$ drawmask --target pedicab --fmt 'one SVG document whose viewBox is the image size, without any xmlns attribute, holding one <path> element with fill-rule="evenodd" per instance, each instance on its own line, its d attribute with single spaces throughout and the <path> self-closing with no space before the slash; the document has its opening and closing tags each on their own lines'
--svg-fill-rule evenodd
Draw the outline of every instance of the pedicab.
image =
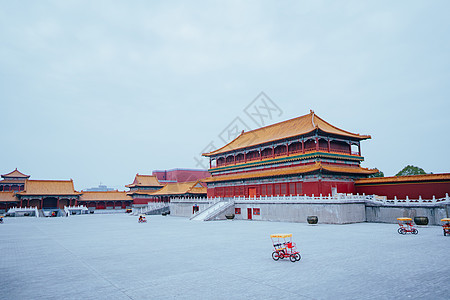
<svg viewBox="0 0 450 300">
<path fill-rule="evenodd" d="M 401 218 L 397 218 L 399 226 L 398 233 L 401 234 L 408 234 L 406 233 L 418 234 L 418 230 L 416 229 L 412 223 L 412 218 L 402 217 Z"/>
<path fill-rule="evenodd" d="M 147 221 L 145 216 L 143 215 L 139 215 L 138 223 L 146 223 Z"/>
<path fill-rule="evenodd" d="M 442 221 L 440 222 L 443 222 L 443 226 L 442 224 L 444 236 L 449 235 L 450 235 L 450 218 L 444 218 L 440 220 Z"/>
<path fill-rule="evenodd" d="M 301 256 L 296 247 L 296 244 L 292 240 L 292 234 L 271 234 L 270 236 L 273 244 L 274 250 L 272 254 L 272 258 L 276 261 L 280 259 L 289 258 L 291 262 L 295 262 L 300 260 Z"/>
</svg>

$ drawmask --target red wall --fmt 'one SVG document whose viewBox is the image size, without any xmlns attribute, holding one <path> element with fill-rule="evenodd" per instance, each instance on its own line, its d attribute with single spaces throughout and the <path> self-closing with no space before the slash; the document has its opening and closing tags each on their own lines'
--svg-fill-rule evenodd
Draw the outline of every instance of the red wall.
<svg viewBox="0 0 450 300">
<path fill-rule="evenodd" d="M 446 192 L 450 194 L 450 182 L 424 182 L 422 183 L 400 183 L 369 185 L 362 186 L 356 185 L 355 189 L 357 193 L 374 194 L 383 196 L 387 196 L 388 199 L 393 199 L 395 195 L 400 199 L 405 199 L 407 195 L 411 199 L 416 199 L 420 196 L 424 199 L 431 199 L 433 195 L 437 198 L 445 197 Z"/>
<path fill-rule="evenodd" d="M 332 193 L 332 187 L 337 187 L 337 193 L 354 193 L 354 182 L 341 182 L 319 181 L 312 182 L 277 183 L 269 184 L 251 185 L 239 186 L 225 187 L 207 188 L 207 197 L 224 197 L 243 196 L 248 197 L 250 188 L 256 188 L 256 196 L 266 196 L 289 195 L 306 195 L 311 196 L 313 193 L 316 197 L 321 194 L 325 196 Z"/>
</svg>

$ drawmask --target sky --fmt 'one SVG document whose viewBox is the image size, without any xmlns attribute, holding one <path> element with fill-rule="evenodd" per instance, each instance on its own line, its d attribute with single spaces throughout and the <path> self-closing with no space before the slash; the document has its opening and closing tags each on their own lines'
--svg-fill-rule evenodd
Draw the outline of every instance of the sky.
<svg viewBox="0 0 450 300">
<path fill-rule="evenodd" d="M 213 145 L 221 148 L 230 137 L 229 128 L 248 130 L 307 114 L 311 109 L 324 120 L 347 131 L 371 135 L 372 139 L 362 142 L 363 167 L 378 168 L 387 176 L 393 176 L 406 165 L 412 164 L 434 173 L 450 172 L 448 131 L 450 127 L 450 34 L 450 1 L 197 1 L 193 4 L 176 1 L 0 1 L 0 112 L 2 128 L 0 143 L 0 173 L 5 174 L 17 168 L 34 179 L 73 179 L 77 190 L 96 186 L 100 183 L 119 189 L 132 182 L 136 173 L 149 175 L 154 169 L 201 168 L 209 163 L 199 155 Z M 266 116 L 258 119 L 250 111 L 259 108 Z M 262 103 L 269 103 L 273 109 L 264 111 Z"/>
</svg>

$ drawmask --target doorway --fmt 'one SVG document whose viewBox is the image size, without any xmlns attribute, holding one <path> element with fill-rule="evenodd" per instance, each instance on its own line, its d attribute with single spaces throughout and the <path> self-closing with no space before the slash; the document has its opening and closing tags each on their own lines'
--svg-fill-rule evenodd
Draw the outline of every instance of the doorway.
<svg viewBox="0 0 450 300">
<path fill-rule="evenodd" d="M 252 208 L 247 208 L 248 218 L 250 221 L 252 218 Z"/>
<path fill-rule="evenodd" d="M 256 196 L 256 188 L 249 188 L 249 198 L 257 197 Z"/>
</svg>

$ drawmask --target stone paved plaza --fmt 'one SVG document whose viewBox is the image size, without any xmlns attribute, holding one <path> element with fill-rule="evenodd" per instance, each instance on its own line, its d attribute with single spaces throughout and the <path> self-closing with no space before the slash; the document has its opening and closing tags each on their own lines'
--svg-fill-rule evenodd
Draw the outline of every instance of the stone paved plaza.
<svg viewBox="0 0 450 300">
<path fill-rule="evenodd" d="M 148 223 L 138 224 L 137 217 L 122 214 L 73 216 L 68 218 L 8 218 L 0 226 L 0 284 L 1 288 L 0 299 L 450 299 L 450 237 L 443 237 L 441 226 L 419 227 L 419 234 L 402 236 L 397 233 L 397 225 L 365 223 L 346 225 L 337 225 L 250 221 L 229 221 L 197 222 L 175 217 L 149 216 Z M 271 257 L 272 247 L 269 233 L 292 233 L 302 256 L 301 262 L 292 263 L 287 260 L 273 261 Z"/>
</svg>

